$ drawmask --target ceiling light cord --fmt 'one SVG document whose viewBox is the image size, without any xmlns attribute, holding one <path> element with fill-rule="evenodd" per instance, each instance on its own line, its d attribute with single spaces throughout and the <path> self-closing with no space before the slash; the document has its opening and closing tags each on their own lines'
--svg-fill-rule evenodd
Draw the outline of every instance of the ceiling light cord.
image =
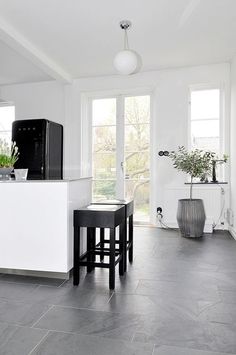
<svg viewBox="0 0 236 355">
<path fill-rule="evenodd" d="M 129 44 L 127 30 L 126 28 L 124 31 L 124 50 L 129 50 Z"/>
</svg>

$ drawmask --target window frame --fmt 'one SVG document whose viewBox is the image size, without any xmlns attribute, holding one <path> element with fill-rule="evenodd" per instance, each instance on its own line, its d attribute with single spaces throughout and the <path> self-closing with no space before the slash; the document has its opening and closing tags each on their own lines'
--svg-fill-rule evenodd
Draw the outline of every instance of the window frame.
<svg viewBox="0 0 236 355">
<path fill-rule="evenodd" d="M 80 136 L 81 140 L 80 161 L 80 166 L 81 176 L 88 176 L 92 177 L 92 104 L 93 99 L 99 99 L 123 97 L 127 97 L 149 95 L 150 97 L 150 176 L 149 180 L 150 188 L 149 192 L 150 196 L 149 204 L 150 208 L 150 224 L 155 224 L 155 212 L 154 214 L 156 204 L 155 199 L 156 191 L 154 162 L 156 158 L 154 154 L 154 150 L 153 143 L 156 139 L 154 130 L 155 122 L 153 118 L 154 108 L 154 98 L 156 91 L 155 87 L 144 86 L 138 88 L 120 89 L 116 89 L 85 92 L 81 92 L 81 117 Z M 122 111 L 122 107 L 118 104 L 117 110 L 119 116 Z"/>
</svg>

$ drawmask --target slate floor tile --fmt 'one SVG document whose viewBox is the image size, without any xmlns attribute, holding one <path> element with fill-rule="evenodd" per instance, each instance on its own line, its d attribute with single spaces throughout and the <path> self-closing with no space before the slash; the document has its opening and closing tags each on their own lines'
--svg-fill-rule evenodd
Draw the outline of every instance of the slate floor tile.
<svg viewBox="0 0 236 355">
<path fill-rule="evenodd" d="M 0 355 L 28 355 L 41 340 L 46 336 L 47 332 L 43 330 L 34 329 L 26 327 L 19 327 L 0 323 Z"/>
<path fill-rule="evenodd" d="M 157 298 L 156 295 L 142 295 L 122 294 L 114 293 L 111 298 L 105 309 L 110 312 L 123 313 L 150 314 L 165 318 L 166 317 L 175 317 L 179 319 L 183 319 L 198 320 L 199 315 L 208 307 L 212 306 L 214 304 L 211 302 L 200 303 L 193 299 L 180 298 L 176 298 L 175 295 L 159 295 Z"/>
<path fill-rule="evenodd" d="M 0 280 L 0 298 L 3 298 L 15 300 L 24 300 L 28 298 L 26 297 L 30 297 L 31 293 L 35 290 L 36 290 L 38 286 L 33 284 L 34 285 L 28 284 L 19 284 L 15 283 L 1 282 Z"/>
<path fill-rule="evenodd" d="M 166 314 L 163 313 L 159 315 L 155 314 L 151 315 L 142 315 L 139 324 L 139 328 L 134 337 L 134 341 L 139 341 L 150 342 L 158 344 L 167 345 L 172 345 L 200 349 L 209 350 L 205 348 L 213 341 L 213 338 L 209 332 L 205 328 L 205 324 L 193 319 L 181 317 L 176 317 L 170 313 Z"/>
<path fill-rule="evenodd" d="M 61 284 L 61 280 L 39 278 L 35 277 L 0 275 L 0 355 L 30 355 L 35 354 L 51 355 L 78 354 L 89 355 L 112 354 L 163 355 L 215 355 L 236 354 L 236 243 L 227 233 L 217 232 L 212 235 L 206 235 L 199 241 L 182 238 L 174 231 L 138 227 L 134 230 L 135 244 L 135 256 L 133 264 L 128 264 L 128 271 L 123 278 L 116 271 L 116 289 L 111 293 L 108 288 L 108 270 L 97 269 L 89 275 L 83 268 L 79 287 L 74 287 L 72 280 Z M 153 344 L 156 344 L 155 352 L 152 354 Z"/>
<path fill-rule="evenodd" d="M 103 293 L 108 291 L 108 285 L 107 283 L 109 279 L 109 274 L 108 270 L 103 269 L 101 270 L 97 269 L 94 273 L 88 274 L 84 277 L 85 278 L 81 277 L 81 281 L 78 287 L 80 290 L 83 289 L 93 290 L 97 293 Z M 126 293 L 130 294 L 135 293 L 135 291 L 138 285 L 138 279 L 134 279 L 134 278 L 130 276 L 129 272 L 128 272 L 123 276 L 121 278 L 117 272 L 116 277 L 116 283 L 115 292 L 122 293 Z M 62 287 L 71 287 L 73 284 L 72 280 L 67 281 Z"/>
<path fill-rule="evenodd" d="M 137 327 L 138 328 L 140 316 L 132 314 L 116 314 L 109 312 L 103 312 L 72 308 L 68 307 L 61 307 L 55 306 L 48 312 L 33 326 L 37 328 L 58 331 L 77 333 L 88 335 L 96 335 L 104 337 L 117 338 L 127 340 L 131 340 Z"/>
<path fill-rule="evenodd" d="M 4 322 L 15 325 L 30 326 L 34 323 L 47 311 L 49 307 L 41 304 L 37 304 L 37 306 L 33 303 L 25 302 L 13 301 L 15 300 L 0 299 L 0 322 Z"/>
<path fill-rule="evenodd" d="M 220 290 L 219 293 L 221 299 L 223 303 L 236 304 L 236 291 L 224 291 Z"/>
<path fill-rule="evenodd" d="M 213 305 L 206 307 L 206 309 L 202 311 L 199 318 L 203 321 L 207 321 L 216 323 L 229 324 L 234 324 L 236 319 L 236 304 L 232 304 L 220 302 Z"/>
<path fill-rule="evenodd" d="M 153 351 L 153 346 L 148 344 L 144 344 L 127 342 L 119 340 L 107 339 L 98 337 L 90 336 L 50 332 L 49 336 L 32 352 L 32 355 L 54 355 L 52 354 L 61 355 L 128 355 L 152 355 Z"/>
<path fill-rule="evenodd" d="M 107 287 L 102 292 L 98 292 L 98 290 L 92 289 L 87 289 L 79 286 L 75 287 L 71 281 L 68 287 L 55 287 L 39 286 L 29 297 L 34 300 L 35 303 L 51 305 L 57 305 L 74 307 L 79 308 L 93 309 L 102 310 L 108 302 L 112 294 Z"/>
<path fill-rule="evenodd" d="M 225 353 L 236 354 L 236 336 L 235 338 L 236 330 L 236 323 L 232 324 L 223 324 L 211 322 L 210 321 L 207 325 L 207 331 L 210 332 L 211 336 L 214 340 L 213 344 L 212 342 L 211 350 L 217 352 Z"/>
<path fill-rule="evenodd" d="M 192 282 L 183 282 L 163 281 L 141 280 L 140 281 L 136 290 L 136 294 L 149 295 L 155 295 L 157 296 L 165 294 L 168 295 L 175 295 L 176 298 L 188 298 L 198 300 L 208 300 L 213 302 L 221 300 L 218 291 L 217 286 L 213 285 L 202 285 L 200 287 Z"/>
<path fill-rule="evenodd" d="M 215 352 L 200 350 L 186 348 L 182 348 L 173 346 L 163 346 L 159 347 L 156 347 L 154 352 L 153 355 L 228 355 L 225 353 L 220 352 Z"/>
</svg>

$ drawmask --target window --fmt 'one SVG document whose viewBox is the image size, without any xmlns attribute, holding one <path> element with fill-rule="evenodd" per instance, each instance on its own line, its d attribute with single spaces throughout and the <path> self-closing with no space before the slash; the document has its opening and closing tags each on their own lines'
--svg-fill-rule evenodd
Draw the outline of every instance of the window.
<svg viewBox="0 0 236 355">
<path fill-rule="evenodd" d="M 0 139 L 2 140 L 6 140 L 10 145 L 11 139 L 12 123 L 15 119 L 15 107 L 11 105 L 5 105 L 1 106 L 0 104 Z"/>
<path fill-rule="evenodd" d="M 196 149 L 209 150 L 216 153 L 219 157 L 221 152 L 220 145 L 220 89 L 205 89 L 203 90 L 192 90 L 191 93 L 191 149 Z"/>
</svg>

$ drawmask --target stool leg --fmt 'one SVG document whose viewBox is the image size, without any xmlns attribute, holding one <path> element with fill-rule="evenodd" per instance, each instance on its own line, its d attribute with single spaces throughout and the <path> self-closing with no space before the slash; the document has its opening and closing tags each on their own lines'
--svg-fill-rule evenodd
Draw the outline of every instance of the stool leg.
<svg viewBox="0 0 236 355">
<path fill-rule="evenodd" d="M 110 248 L 109 265 L 109 287 L 112 291 L 115 287 L 115 228 L 110 228 Z"/>
<path fill-rule="evenodd" d="M 74 285 L 78 285 L 80 281 L 80 265 L 79 261 L 80 255 L 80 227 L 76 226 L 74 226 L 74 258 L 73 277 L 73 283 Z"/>
<path fill-rule="evenodd" d="M 119 263 L 119 273 L 122 277 L 124 274 L 124 268 L 125 264 L 124 260 L 126 256 L 126 252 L 124 247 L 126 242 L 126 234 L 125 232 L 126 224 L 124 221 L 119 227 L 119 252 L 122 257 Z"/>
<path fill-rule="evenodd" d="M 130 216 L 129 217 L 129 241 L 130 245 L 129 252 L 129 262 L 132 263 L 133 261 L 133 215 L 132 215 Z"/>
<path fill-rule="evenodd" d="M 92 257 L 92 261 L 95 262 L 96 258 L 95 252 L 96 242 L 96 228 L 92 227 L 94 228 L 91 228 L 91 243 L 92 255 L 91 253 Z M 93 271 L 95 268 L 96 267 L 92 267 Z"/>
<path fill-rule="evenodd" d="M 127 230 L 127 218 L 125 218 L 125 220 L 124 225 L 125 223 L 124 230 L 124 254 L 123 259 L 124 261 L 123 260 L 124 266 L 124 272 L 128 271 L 127 270 L 127 243 L 128 239 Z"/>
<path fill-rule="evenodd" d="M 93 237 L 92 228 L 87 228 L 87 250 L 88 254 L 87 261 L 91 263 L 93 261 L 92 250 L 92 239 Z M 87 272 L 90 273 L 93 269 L 92 265 L 91 264 L 87 266 Z"/>
<path fill-rule="evenodd" d="M 101 250 L 100 259 L 102 262 L 104 259 L 104 252 L 103 254 L 104 248 L 104 228 L 100 228 L 100 246 Z"/>
</svg>

